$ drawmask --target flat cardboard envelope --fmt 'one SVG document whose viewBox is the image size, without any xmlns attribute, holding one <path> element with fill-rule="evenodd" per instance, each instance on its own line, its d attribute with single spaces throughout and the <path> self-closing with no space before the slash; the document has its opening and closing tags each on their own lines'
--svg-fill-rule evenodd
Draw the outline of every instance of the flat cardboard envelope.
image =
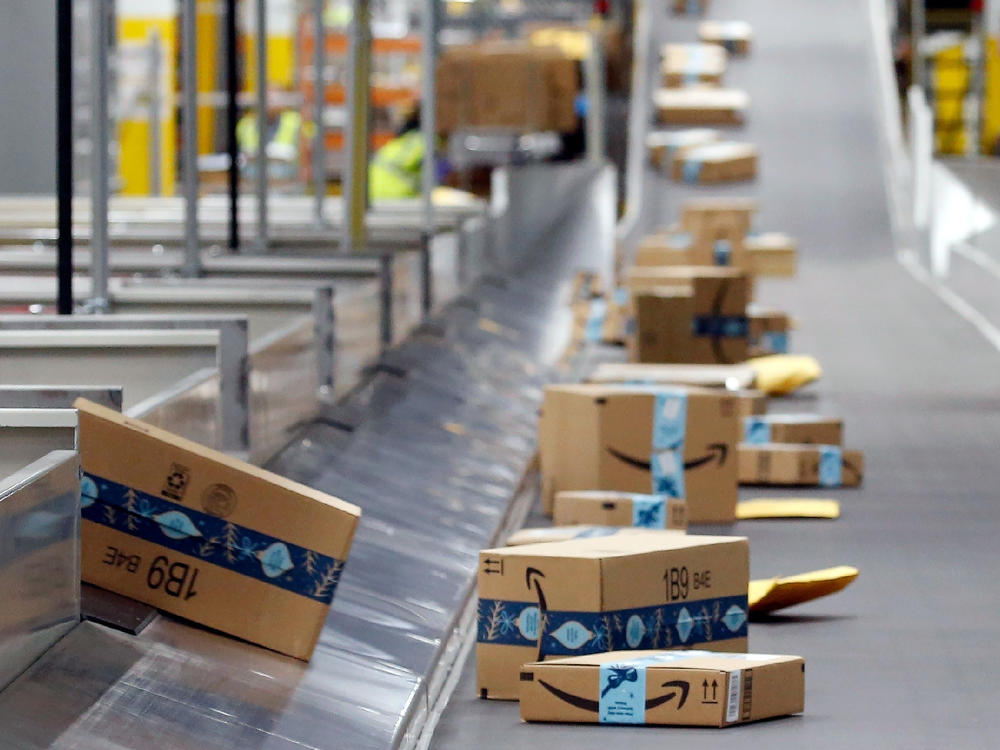
<svg viewBox="0 0 1000 750">
<path fill-rule="evenodd" d="M 859 573 L 858 569 L 848 566 L 837 566 L 831 568 L 809 572 L 789 577 L 751 580 L 748 589 L 748 601 L 751 615 L 761 615 L 833 594 L 845 588 L 856 579 Z"/>
<path fill-rule="evenodd" d="M 840 517 L 840 505 L 838 501 L 830 499 L 789 498 L 771 499 L 767 497 L 737 502 L 737 520 L 792 518 L 835 519 Z"/>
</svg>

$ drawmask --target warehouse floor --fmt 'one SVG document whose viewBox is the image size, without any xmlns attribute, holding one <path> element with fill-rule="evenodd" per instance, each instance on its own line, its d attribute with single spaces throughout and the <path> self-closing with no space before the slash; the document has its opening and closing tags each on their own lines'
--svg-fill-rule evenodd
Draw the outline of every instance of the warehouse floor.
<svg viewBox="0 0 1000 750">
<path fill-rule="evenodd" d="M 991 710 L 1000 700 L 1000 686 L 987 677 L 1000 669 L 1000 652 L 994 647 L 1000 610 L 1000 507 L 995 498 L 995 446 L 1000 440 L 1000 357 L 981 335 L 896 262 L 883 174 L 884 160 L 867 0 L 717 1 L 711 6 L 713 19 L 743 18 L 754 24 L 756 48 L 749 59 L 732 61 L 726 85 L 747 88 L 752 98 L 750 123 L 733 134 L 760 145 L 762 172 L 756 184 L 723 191 L 677 187 L 659 175 L 648 175 L 646 229 L 674 220 L 683 196 L 708 193 L 751 194 L 761 199 L 760 229 L 786 231 L 801 241 L 801 269 L 797 281 L 761 283 L 758 300 L 793 312 L 801 324 L 792 339 L 793 350 L 818 356 L 826 376 L 800 397 L 772 404 L 772 411 L 815 409 L 844 416 L 848 446 L 865 450 L 868 476 L 861 490 L 797 493 L 839 498 L 844 512 L 839 521 L 743 521 L 729 531 L 751 537 L 752 576 L 761 578 L 848 563 L 862 570 L 858 582 L 841 594 L 800 607 L 750 628 L 751 651 L 802 654 L 808 666 L 805 715 L 724 730 L 521 725 L 516 704 L 476 700 L 474 653 L 431 744 L 440 750 L 551 748 L 707 748 L 733 741 L 750 748 L 996 748 Z M 696 23 L 667 17 L 657 10 L 655 40 L 694 41 Z M 742 491 L 744 498 L 782 493 Z"/>
</svg>

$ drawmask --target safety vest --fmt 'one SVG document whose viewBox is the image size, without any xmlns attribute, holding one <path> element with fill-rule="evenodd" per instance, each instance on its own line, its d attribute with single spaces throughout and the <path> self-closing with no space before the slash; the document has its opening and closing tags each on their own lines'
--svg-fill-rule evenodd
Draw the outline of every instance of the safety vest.
<svg viewBox="0 0 1000 750">
<path fill-rule="evenodd" d="M 281 112 L 274 135 L 269 142 L 296 150 L 291 153 L 297 153 L 299 142 L 299 136 L 302 125 L 302 117 L 297 111 L 291 110 Z M 247 154 L 256 154 L 259 148 L 260 134 L 255 114 L 246 114 L 239 122 L 237 126 L 237 138 L 241 151 Z"/>
<path fill-rule="evenodd" d="M 371 200 L 416 197 L 421 193 L 421 171 L 424 154 L 423 136 L 419 130 L 412 130 L 393 139 L 380 148 L 373 157 L 369 169 L 369 193 Z"/>
</svg>

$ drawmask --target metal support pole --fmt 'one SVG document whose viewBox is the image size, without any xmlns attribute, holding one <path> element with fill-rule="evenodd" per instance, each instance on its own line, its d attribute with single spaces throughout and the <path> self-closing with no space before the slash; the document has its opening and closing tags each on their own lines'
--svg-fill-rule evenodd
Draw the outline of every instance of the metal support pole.
<svg viewBox="0 0 1000 750">
<path fill-rule="evenodd" d="M 257 91 L 256 114 L 258 137 L 256 185 L 257 191 L 257 245 L 260 250 L 266 251 L 268 244 L 268 223 L 267 202 L 268 180 L 267 136 L 268 130 L 267 105 L 267 35 L 266 0 L 256 0 L 256 19 L 257 23 L 256 46 L 257 74 Z"/>
<path fill-rule="evenodd" d="M 380 256 L 380 341 L 384 351 L 392 345 L 393 337 L 393 256 L 387 253 Z"/>
<path fill-rule="evenodd" d="M 431 258 L 431 245 L 435 230 L 433 191 L 435 183 L 436 125 L 436 75 L 438 15 L 438 0 L 424 0 L 424 12 L 421 57 L 422 66 L 421 127 L 424 154 L 421 173 L 421 190 L 423 229 L 421 235 L 421 251 L 422 313 L 428 315 L 433 307 L 433 280 Z"/>
<path fill-rule="evenodd" d="M 648 73 L 652 42 L 651 38 L 652 14 L 647 0 L 634 0 L 633 33 L 633 59 L 631 77 L 631 90 L 633 94 L 629 101 L 627 147 L 624 182 L 625 210 L 616 228 L 616 240 L 620 243 L 626 243 L 637 229 L 642 210 L 644 192 L 645 150 L 645 131 L 650 115 L 650 83 Z M 614 279 L 614 257 L 610 261 L 609 279 Z"/>
<path fill-rule="evenodd" d="M 333 401 L 335 390 L 335 353 L 336 349 L 335 328 L 334 287 L 321 287 L 316 289 L 313 306 L 315 326 L 316 358 L 319 392 L 320 398 L 328 403 Z"/>
<path fill-rule="evenodd" d="M 149 148 L 150 170 L 150 193 L 156 197 L 162 194 L 162 104 L 163 100 L 161 92 L 162 82 L 162 40 L 158 30 L 152 29 L 149 35 L 149 119 L 150 135 Z"/>
<path fill-rule="evenodd" d="M 469 260 L 468 256 L 469 252 L 469 236 L 471 231 L 470 226 L 475 224 L 475 219 L 467 219 L 459 224 L 456 235 L 456 240 L 457 244 L 456 251 L 456 275 L 459 286 L 459 291 L 463 292 L 468 282 L 469 269 L 468 268 Z"/>
<path fill-rule="evenodd" d="M 313 146 L 314 219 L 318 227 L 324 226 L 323 206 L 326 193 L 326 165 L 324 117 L 326 88 L 325 83 L 325 26 L 323 17 L 325 0 L 314 0 L 314 36 L 315 44 L 313 61 L 314 77 L 314 117 L 315 129 Z"/>
<path fill-rule="evenodd" d="M 911 67 L 910 72 L 911 84 L 924 88 L 925 84 L 925 72 L 921 50 L 924 37 L 926 33 L 925 4 L 926 0 L 910 0 L 910 39 Z"/>
<path fill-rule="evenodd" d="M 58 219 L 58 259 L 57 263 L 58 289 L 57 307 L 59 314 L 71 314 L 73 310 L 73 269 L 72 204 L 73 184 L 72 163 L 73 159 L 72 140 L 72 0 L 57 0 L 56 10 L 57 110 L 57 187 Z"/>
<path fill-rule="evenodd" d="M 105 0 L 90 0 L 90 69 L 92 150 L 91 155 L 91 269 L 92 289 L 88 307 L 91 312 L 102 312 L 108 309 L 109 250 L 108 245 L 108 215 L 109 165 L 108 74 L 109 8 Z"/>
<path fill-rule="evenodd" d="M 975 103 L 975 119 L 970 128 L 971 134 L 966 145 L 967 157 L 976 158 L 982 153 L 983 138 L 986 123 L 987 65 L 990 35 L 989 30 L 989 2 L 984 2 L 979 17 L 978 35 L 979 48 L 973 80 L 974 82 L 973 99 Z"/>
<path fill-rule="evenodd" d="M 349 119 L 347 133 L 347 161 L 344 179 L 344 213 L 342 245 L 345 252 L 364 252 L 367 247 L 367 236 L 365 220 L 368 206 L 368 179 L 370 107 L 371 38 L 370 17 L 370 0 L 352 0 L 352 15 L 349 39 L 348 72 L 348 107 Z"/>
<path fill-rule="evenodd" d="M 605 115 L 605 65 L 601 34 L 598 25 L 590 32 L 590 53 L 587 57 L 584 64 L 585 89 L 587 100 L 586 123 L 586 151 L 588 160 L 598 163 L 604 160 L 605 135 L 604 131 Z"/>
<path fill-rule="evenodd" d="M 228 158 L 229 232 L 229 247 L 232 252 L 238 252 L 240 242 L 238 216 L 239 174 L 239 152 L 236 132 L 238 119 L 237 97 L 238 89 L 237 30 L 237 0 L 226 0 L 225 16 L 226 74 L 226 135 Z"/>
<path fill-rule="evenodd" d="M 198 187 L 199 181 L 197 156 L 196 6 L 196 0 L 183 0 L 181 11 L 182 18 L 181 39 L 182 67 L 182 155 L 183 187 L 185 202 L 185 257 L 182 272 L 184 276 L 193 277 L 201 275 L 201 263 L 198 218 Z"/>
</svg>

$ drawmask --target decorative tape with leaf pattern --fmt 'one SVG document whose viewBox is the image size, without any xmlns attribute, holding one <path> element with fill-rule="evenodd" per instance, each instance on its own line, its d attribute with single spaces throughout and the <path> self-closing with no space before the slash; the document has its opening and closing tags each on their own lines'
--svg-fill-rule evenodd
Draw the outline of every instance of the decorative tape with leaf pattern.
<svg viewBox="0 0 1000 750">
<path fill-rule="evenodd" d="M 111 528 L 325 604 L 331 603 L 344 566 L 343 561 L 176 503 L 156 497 L 107 479 L 84 473 L 81 485 L 82 518 Z"/>
<path fill-rule="evenodd" d="M 540 611 L 538 604 L 527 602 L 479 599 L 477 615 L 477 642 L 522 646 L 537 646 L 541 632 L 540 657 L 590 654 L 607 651 L 667 648 L 747 636 L 748 600 L 743 595 L 605 612 Z"/>
</svg>

